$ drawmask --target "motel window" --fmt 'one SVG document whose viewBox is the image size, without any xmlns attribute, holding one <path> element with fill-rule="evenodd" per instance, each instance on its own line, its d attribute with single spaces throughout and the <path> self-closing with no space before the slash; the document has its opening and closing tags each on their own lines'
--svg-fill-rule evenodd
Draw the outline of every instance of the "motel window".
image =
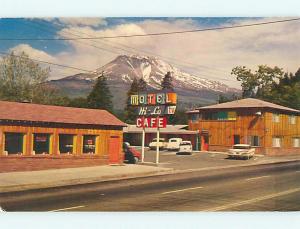
<svg viewBox="0 0 300 229">
<path fill-rule="evenodd" d="M 231 111 L 229 112 L 228 113 L 228 120 L 236 120 L 237 118 L 237 113 L 235 111 Z"/>
<path fill-rule="evenodd" d="M 272 118 L 273 122 L 278 123 L 279 123 L 280 118 L 279 114 L 273 113 Z"/>
<path fill-rule="evenodd" d="M 83 153 L 88 154 L 95 154 L 96 142 L 96 136 L 94 135 L 84 135 L 83 138 Z"/>
<path fill-rule="evenodd" d="M 35 133 L 34 136 L 33 148 L 35 152 L 35 154 L 49 154 L 50 150 L 50 134 L 45 134 Z"/>
<path fill-rule="evenodd" d="M 296 137 L 294 138 L 293 139 L 293 147 L 300 147 L 300 137 Z"/>
<path fill-rule="evenodd" d="M 227 112 L 223 111 L 219 111 L 221 112 L 216 112 L 204 113 L 203 115 L 203 119 L 206 120 L 236 120 L 237 116 L 237 113 L 234 111 Z"/>
<path fill-rule="evenodd" d="M 260 146 L 261 142 L 260 144 L 260 137 L 258 136 L 249 136 L 248 140 L 248 144 L 252 146 Z"/>
<path fill-rule="evenodd" d="M 282 138 L 278 136 L 274 137 L 272 139 L 272 146 L 275 147 L 282 147 Z"/>
<path fill-rule="evenodd" d="M 23 140 L 24 134 L 20 133 L 5 133 L 5 151 L 9 154 L 7 155 L 14 154 L 22 154 L 23 152 Z"/>
<path fill-rule="evenodd" d="M 218 120 L 218 112 L 212 112 L 208 113 L 204 113 L 203 116 L 203 120 Z"/>
<path fill-rule="evenodd" d="M 219 112 L 215 115 L 217 115 L 217 120 L 228 120 L 228 113 L 226 112 Z"/>
<path fill-rule="evenodd" d="M 213 113 L 204 113 L 203 116 L 203 120 L 212 120 L 213 118 Z"/>
<path fill-rule="evenodd" d="M 60 134 L 59 137 L 59 150 L 61 154 L 72 154 L 74 149 L 74 137 L 76 136 L 69 134 Z"/>
<path fill-rule="evenodd" d="M 191 122 L 195 123 L 196 121 L 197 123 L 200 117 L 200 115 L 198 114 L 192 114 L 191 117 Z"/>
<path fill-rule="evenodd" d="M 290 115 L 289 118 L 289 124 L 296 124 L 296 116 L 294 115 Z"/>
</svg>

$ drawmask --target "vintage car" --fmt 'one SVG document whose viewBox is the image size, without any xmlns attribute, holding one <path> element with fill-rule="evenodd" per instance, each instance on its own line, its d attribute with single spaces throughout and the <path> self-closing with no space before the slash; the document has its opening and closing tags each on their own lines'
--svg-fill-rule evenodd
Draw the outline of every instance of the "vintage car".
<svg viewBox="0 0 300 229">
<path fill-rule="evenodd" d="M 167 147 L 167 143 L 165 139 L 166 138 L 159 138 L 159 140 L 158 145 L 159 149 L 165 149 Z M 150 142 L 149 147 L 149 148 L 153 150 L 156 149 L 157 145 L 157 138 L 155 138 Z"/>
<path fill-rule="evenodd" d="M 124 162 L 127 163 L 134 164 L 138 163 L 141 159 L 141 153 L 133 147 L 131 146 L 130 145 L 130 144 L 126 142 L 123 143 L 124 157 Z"/>
<path fill-rule="evenodd" d="M 254 156 L 255 152 L 255 148 L 252 148 L 250 145 L 246 144 L 237 144 L 233 145 L 232 149 L 229 149 L 228 156 L 229 158 L 242 159 L 249 159 Z"/>
<path fill-rule="evenodd" d="M 177 153 L 175 154 L 180 155 L 191 155 L 193 150 L 192 148 L 192 144 L 191 141 L 182 141 L 179 146 L 179 149 Z"/>
<path fill-rule="evenodd" d="M 172 151 L 177 151 L 179 148 L 181 141 L 182 143 L 182 138 L 170 138 L 167 145 L 167 150 Z"/>
</svg>

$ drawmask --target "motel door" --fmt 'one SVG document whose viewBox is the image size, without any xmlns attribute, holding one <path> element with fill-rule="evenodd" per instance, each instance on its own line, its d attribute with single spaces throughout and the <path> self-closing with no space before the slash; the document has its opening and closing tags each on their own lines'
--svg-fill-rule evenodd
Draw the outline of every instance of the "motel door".
<svg viewBox="0 0 300 229">
<path fill-rule="evenodd" d="M 202 147 L 201 146 L 202 149 L 200 150 L 204 151 L 208 151 L 209 147 L 209 135 L 207 134 L 203 135 L 200 137 L 202 138 L 201 141 L 201 145 Z"/>
<path fill-rule="evenodd" d="M 111 136 L 109 139 L 109 144 L 108 148 L 109 152 L 109 163 L 112 164 L 118 164 L 120 159 L 121 144 L 120 139 L 118 136 Z"/>
</svg>

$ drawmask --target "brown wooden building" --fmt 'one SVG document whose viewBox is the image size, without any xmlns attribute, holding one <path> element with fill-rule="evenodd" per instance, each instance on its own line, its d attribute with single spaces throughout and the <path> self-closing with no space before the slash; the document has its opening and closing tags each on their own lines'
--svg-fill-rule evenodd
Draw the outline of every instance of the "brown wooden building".
<svg viewBox="0 0 300 229">
<path fill-rule="evenodd" d="M 122 148 L 124 123 L 105 110 L 76 108 L 22 103 L 0 101 L 0 160 L 11 157 L 18 158 L 61 158 L 76 159 L 80 158 L 99 159 L 105 164 L 112 163 L 123 163 L 123 153 Z"/>
<path fill-rule="evenodd" d="M 300 154 L 300 111 L 257 99 L 248 98 L 240 100 L 214 105 L 199 108 L 188 112 L 189 118 L 189 130 L 198 130 L 200 135 L 201 150 L 222 151 L 229 149 L 232 145 L 242 143 L 249 144 L 256 148 L 256 153 L 271 155 Z"/>
</svg>

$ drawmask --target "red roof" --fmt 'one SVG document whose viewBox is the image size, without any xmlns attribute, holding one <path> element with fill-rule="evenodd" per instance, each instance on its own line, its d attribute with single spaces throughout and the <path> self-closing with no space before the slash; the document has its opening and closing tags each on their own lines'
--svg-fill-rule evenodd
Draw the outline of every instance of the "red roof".
<svg viewBox="0 0 300 229">
<path fill-rule="evenodd" d="M 29 121 L 36 122 L 59 123 L 71 124 L 92 125 L 119 126 L 127 126 L 123 122 L 107 111 L 98 109 L 89 109 L 68 107 L 56 106 L 45 105 L 26 103 L 9 102 L 5 101 L 0 101 L 0 120 L 8 120 Z"/>
</svg>

